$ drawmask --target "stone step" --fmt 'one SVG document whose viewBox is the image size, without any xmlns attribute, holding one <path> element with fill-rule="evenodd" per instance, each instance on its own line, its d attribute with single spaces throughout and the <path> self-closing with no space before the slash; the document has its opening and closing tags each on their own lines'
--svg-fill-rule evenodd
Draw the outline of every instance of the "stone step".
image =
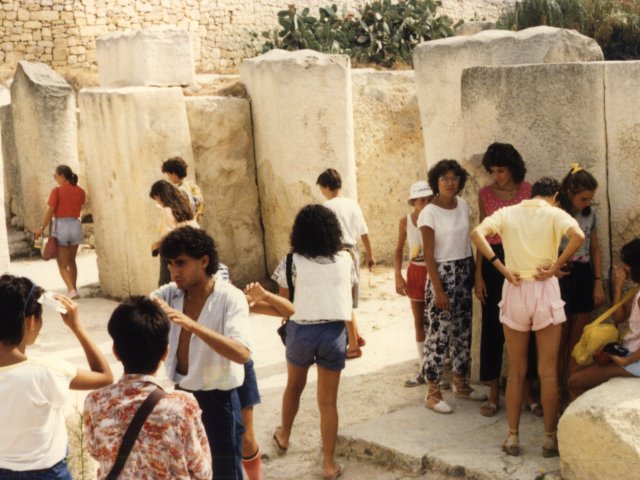
<svg viewBox="0 0 640 480">
<path fill-rule="evenodd" d="M 28 234 L 23 230 L 12 225 L 8 224 L 7 229 L 10 259 L 12 260 L 22 258 L 36 257 L 40 254 L 39 250 L 33 249 L 32 235 Z"/>
</svg>

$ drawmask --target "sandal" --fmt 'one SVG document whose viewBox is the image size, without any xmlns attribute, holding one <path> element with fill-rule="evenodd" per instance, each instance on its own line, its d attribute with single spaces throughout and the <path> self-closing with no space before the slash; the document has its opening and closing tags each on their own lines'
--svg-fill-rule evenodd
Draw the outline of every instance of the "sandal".
<svg viewBox="0 0 640 480">
<path fill-rule="evenodd" d="M 280 455 L 283 455 L 287 453 L 288 447 L 285 447 L 281 445 L 277 437 L 277 433 L 280 431 L 281 427 L 278 427 L 274 432 L 273 437 L 272 437 L 275 444 Z"/>
<path fill-rule="evenodd" d="M 415 377 L 410 378 L 406 380 L 405 379 L 404 386 L 408 388 L 410 388 L 415 387 L 426 384 L 425 378 L 421 375 L 423 374 L 416 374 Z"/>
<path fill-rule="evenodd" d="M 519 440 L 518 435 L 518 430 L 514 430 L 510 429 L 507 437 L 505 441 L 502 446 L 502 450 L 509 456 L 520 456 Z"/>
<path fill-rule="evenodd" d="M 438 382 L 429 382 L 429 389 L 424 401 L 426 408 L 430 409 L 438 413 L 449 414 L 453 412 L 453 410 L 449 404 L 442 398 L 434 397 L 439 393 L 441 397 L 441 394 Z"/>
<path fill-rule="evenodd" d="M 343 464 L 337 463 L 336 462 L 337 470 L 333 475 L 327 476 L 326 477 L 323 473 L 323 480 L 335 480 L 343 474 L 345 470 L 345 466 Z"/>
<path fill-rule="evenodd" d="M 545 458 L 550 458 L 559 456 L 559 452 L 557 440 L 557 430 L 552 432 L 544 432 L 545 441 L 542 448 L 542 456 Z"/>
<path fill-rule="evenodd" d="M 465 379 L 455 376 L 454 375 L 452 389 L 455 397 L 469 400 L 478 401 L 483 401 L 487 400 L 487 395 L 483 394 L 476 390 L 466 383 Z"/>
<path fill-rule="evenodd" d="M 498 413 L 499 409 L 499 405 L 490 401 L 487 401 L 481 405 L 480 410 L 480 414 L 483 416 L 488 417 L 492 417 L 496 415 Z"/>
<path fill-rule="evenodd" d="M 534 402 L 530 404 L 526 404 L 526 409 L 533 415 L 537 417 L 542 417 L 543 415 L 543 410 L 542 406 L 538 403 Z"/>
</svg>

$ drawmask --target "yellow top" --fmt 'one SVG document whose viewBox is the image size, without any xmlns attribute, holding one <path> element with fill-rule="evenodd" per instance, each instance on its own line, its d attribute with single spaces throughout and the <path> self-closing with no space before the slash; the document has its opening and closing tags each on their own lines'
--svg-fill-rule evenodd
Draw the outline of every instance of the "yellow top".
<svg viewBox="0 0 640 480">
<path fill-rule="evenodd" d="M 531 279 L 537 272 L 537 268 L 554 263 L 558 257 L 558 250 L 561 239 L 571 227 L 579 228 L 577 221 L 565 211 L 551 205 L 546 201 L 540 198 L 524 200 L 519 204 L 501 208 L 483 220 L 482 224 L 484 228 L 488 228 L 490 234 L 497 234 L 501 237 L 505 252 L 505 265 L 512 272 L 519 273 L 522 279 Z"/>
</svg>

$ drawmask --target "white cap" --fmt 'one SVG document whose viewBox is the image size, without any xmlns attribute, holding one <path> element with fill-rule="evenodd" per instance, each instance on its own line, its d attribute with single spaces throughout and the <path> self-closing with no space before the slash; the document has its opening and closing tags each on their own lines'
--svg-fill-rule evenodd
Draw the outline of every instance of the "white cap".
<svg viewBox="0 0 640 480">
<path fill-rule="evenodd" d="M 426 197 L 433 195 L 433 191 L 432 190 L 426 181 L 422 180 L 417 182 L 416 182 L 411 186 L 410 190 L 410 194 L 408 200 L 411 200 L 419 198 Z"/>
</svg>

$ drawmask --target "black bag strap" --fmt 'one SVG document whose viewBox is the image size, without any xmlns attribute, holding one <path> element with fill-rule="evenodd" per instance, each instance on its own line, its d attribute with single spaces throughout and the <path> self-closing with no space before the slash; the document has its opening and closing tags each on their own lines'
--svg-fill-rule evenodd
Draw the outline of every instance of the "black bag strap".
<svg viewBox="0 0 640 480">
<path fill-rule="evenodd" d="M 159 401 L 166 396 L 166 392 L 162 388 L 158 387 L 150 393 L 137 410 L 125 433 L 113 466 L 105 480 L 116 480 L 124 467 L 132 449 L 146 420 L 151 412 Z"/>
<path fill-rule="evenodd" d="M 294 297 L 295 287 L 293 283 L 292 273 L 293 257 L 293 253 L 289 253 L 286 257 L 286 276 L 287 284 L 289 292 L 289 300 L 293 303 Z"/>
</svg>

